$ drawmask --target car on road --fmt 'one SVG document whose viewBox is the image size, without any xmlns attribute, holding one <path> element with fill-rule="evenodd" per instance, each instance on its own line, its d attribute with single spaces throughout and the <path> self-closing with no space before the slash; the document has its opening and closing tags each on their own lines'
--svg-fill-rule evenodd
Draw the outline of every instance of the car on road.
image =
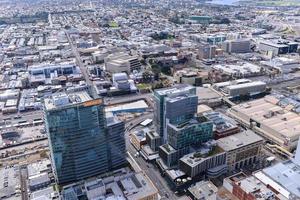
<svg viewBox="0 0 300 200">
<path fill-rule="evenodd" d="M 20 115 L 18 115 L 13 118 L 15 119 L 19 119 L 23 117 Z"/>
</svg>

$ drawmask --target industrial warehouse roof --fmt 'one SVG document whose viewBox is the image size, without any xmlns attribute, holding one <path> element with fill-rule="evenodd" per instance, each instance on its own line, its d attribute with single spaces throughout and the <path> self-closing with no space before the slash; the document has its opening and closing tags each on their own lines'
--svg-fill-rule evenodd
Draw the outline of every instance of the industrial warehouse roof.
<svg viewBox="0 0 300 200">
<path fill-rule="evenodd" d="M 232 107 L 232 110 L 239 113 L 248 118 L 250 118 L 261 124 L 262 124 L 268 128 L 268 132 L 274 136 L 284 141 L 287 137 L 297 141 L 300 134 L 300 116 L 289 109 L 289 104 L 285 108 L 276 104 L 280 101 L 278 99 L 272 96 L 267 96 L 267 97 L 260 99 L 248 102 L 244 104 L 240 104 Z"/>
</svg>

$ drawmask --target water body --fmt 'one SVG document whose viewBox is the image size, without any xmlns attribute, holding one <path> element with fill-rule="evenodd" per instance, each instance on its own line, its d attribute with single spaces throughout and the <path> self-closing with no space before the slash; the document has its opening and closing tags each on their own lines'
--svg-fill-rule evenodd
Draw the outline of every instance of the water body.
<svg viewBox="0 0 300 200">
<path fill-rule="evenodd" d="M 223 5 L 232 5 L 236 4 L 239 0 L 213 0 L 208 3 Z"/>
</svg>

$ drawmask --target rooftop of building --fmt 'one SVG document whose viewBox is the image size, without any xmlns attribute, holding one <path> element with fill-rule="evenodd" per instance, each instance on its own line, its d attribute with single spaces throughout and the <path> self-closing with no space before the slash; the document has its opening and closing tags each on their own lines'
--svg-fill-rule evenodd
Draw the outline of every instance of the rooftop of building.
<svg viewBox="0 0 300 200">
<path fill-rule="evenodd" d="M 295 58 L 283 57 L 276 57 L 270 60 L 265 61 L 261 61 L 262 64 L 273 67 L 282 66 L 286 67 L 287 65 L 291 65 L 295 66 L 299 64 L 300 61 L 299 60 Z"/>
<path fill-rule="evenodd" d="M 139 172 L 135 173 L 127 169 L 123 168 L 118 170 L 117 170 L 110 176 L 99 179 L 93 179 L 78 183 L 73 184 L 65 187 L 62 192 L 64 197 L 68 196 L 78 197 L 79 195 L 84 196 L 90 196 L 91 198 L 104 199 L 126 199 L 130 200 L 141 199 L 146 198 L 153 195 L 157 195 L 158 191 L 151 181 L 143 172 Z M 67 200 L 69 198 L 63 198 Z"/>
<path fill-rule="evenodd" d="M 105 113 L 106 121 L 107 126 L 112 126 L 116 124 L 118 124 L 122 122 L 118 117 L 111 112 L 107 112 Z"/>
<path fill-rule="evenodd" d="M 102 104 L 102 100 L 101 99 L 97 99 L 93 100 L 93 98 L 85 91 L 78 91 L 80 92 L 69 93 L 63 92 L 54 94 L 50 97 L 45 99 L 45 106 L 46 110 L 49 110 L 61 108 L 67 106 L 79 104 L 83 104 L 86 106 L 98 105 Z"/>
<path fill-rule="evenodd" d="M 46 182 L 50 182 L 50 179 L 48 173 L 44 172 L 44 173 L 37 174 L 30 177 L 29 178 L 29 186 L 33 186 L 46 183 Z"/>
<path fill-rule="evenodd" d="M 146 134 L 150 136 L 152 139 L 155 138 L 160 138 L 160 135 L 156 132 L 157 131 L 151 130 L 146 133 Z"/>
<path fill-rule="evenodd" d="M 251 63 L 245 62 L 241 62 L 243 63 L 229 64 L 222 64 L 214 65 L 213 68 L 217 70 L 221 70 L 223 72 L 227 74 L 238 74 L 236 73 L 242 74 L 259 73 L 260 73 L 261 69 L 261 67 L 257 65 Z"/>
<path fill-rule="evenodd" d="M 239 89 L 250 87 L 266 86 L 266 83 L 262 81 L 252 81 L 254 82 L 244 83 L 240 84 L 230 85 L 226 87 L 228 90 Z"/>
<path fill-rule="evenodd" d="M 194 70 L 187 69 L 183 69 L 178 71 L 177 70 L 176 75 L 180 75 L 184 77 L 194 77 L 198 76 L 198 71 Z"/>
<path fill-rule="evenodd" d="M 224 180 L 229 181 L 231 183 L 240 181 L 248 177 L 247 176 L 244 172 L 239 172 L 237 173 L 225 178 Z"/>
<path fill-rule="evenodd" d="M 186 177 L 186 174 L 184 172 L 179 169 L 169 169 L 165 171 L 166 173 L 169 177 L 170 178 L 172 179 L 170 180 L 176 181 L 174 180 L 179 179 L 183 177 Z"/>
<path fill-rule="evenodd" d="M 292 41 L 284 40 L 280 40 L 274 39 L 276 40 L 264 40 L 259 42 L 261 43 L 275 47 L 279 48 L 284 47 L 288 47 L 288 45 L 299 44 L 297 43 Z"/>
<path fill-rule="evenodd" d="M 155 94 L 156 93 L 161 96 L 176 94 L 189 91 L 190 90 L 194 88 L 193 86 L 186 84 L 180 84 L 176 85 L 172 87 L 160 89 L 155 90 Z"/>
<path fill-rule="evenodd" d="M 263 169 L 262 172 L 278 184 L 285 188 L 286 190 L 300 198 L 300 181 L 299 183 L 300 177 L 300 166 L 295 163 L 291 161 L 287 161 L 285 162 L 281 162 L 273 166 Z"/>
<path fill-rule="evenodd" d="M 107 58 L 109 61 L 118 62 L 126 62 L 132 59 L 136 59 L 138 58 L 137 55 L 129 55 L 128 53 L 124 52 L 118 52 L 111 54 L 107 56 Z"/>
<path fill-rule="evenodd" d="M 238 38 L 236 39 L 232 39 L 226 41 L 230 42 L 250 42 L 250 38 Z"/>
<path fill-rule="evenodd" d="M 211 121 L 213 122 L 214 126 L 214 131 L 222 132 L 228 130 L 234 129 L 238 129 L 237 122 L 234 120 L 219 112 L 212 111 L 208 111 L 203 114 L 205 116 Z"/>
<path fill-rule="evenodd" d="M 56 68 L 71 68 L 75 67 L 74 61 L 68 61 L 70 62 L 65 62 L 54 64 L 56 63 L 44 63 L 32 65 L 29 66 L 29 70 L 39 69 L 43 70 L 41 69 Z"/>
<path fill-rule="evenodd" d="M 139 141 L 145 140 L 146 134 L 152 131 L 152 130 L 146 127 L 146 128 L 136 130 L 132 132 L 133 135 L 139 140 L 141 140 Z"/>
<path fill-rule="evenodd" d="M 242 190 L 249 194 L 250 193 L 255 196 L 258 200 L 270 199 L 272 197 L 276 194 L 261 182 L 253 176 L 250 176 L 246 178 L 235 183 L 242 189 Z"/>
<path fill-rule="evenodd" d="M 221 96 L 210 88 L 204 87 L 197 87 L 196 89 L 196 93 L 198 97 L 199 102 L 200 101 L 203 101 L 213 99 L 221 99 Z"/>
<path fill-rule="evenodd" d="M 199 36 L 206 38 L 223 37 L 226 37 L 226 33 L 222 32 L 217 32 L 219 33 L 204 33 Z M 192 35 L 196 35 L 198 34 L 194 34 Z"/>
<path fill-rule="evenodd" d="M 220 189 L 219 187 L 218 193 L 218 197 L 219 197 L 224 200 L 240 200 L 230 192 L 223 187 L 221 187 Z"/>
<path fill-rule="evenodd" d="M 175 72 L 174 76 L 180 76 L 188 78 L 189 77 L 195 77 L 208 76 L 209 72 L 207 71 L 200 71 L 199 69 L 193 68 L 184 68 Z"/>
<path fill-rule="evenodd" d="M 122 184 L 126 191 L 127 195 L 126 195 L 128 200 L 142 199 L 150 195 L 156 194 L 158 192 L 157 190 L 146 175 L 142 173 L 136 173 L 136 174 L 129 178 L 123 179 Z"/>
<path fill-rule="evenodd" d="M 97 190 L 99 188 L 104 186 L 103 180 L 101 179 L 96 179 L 98 180 L 88 181 L 90 182 L 85 182 L 85 188 L 87 192 L 91 192 L 93 190 Z"/>
<path fill-rule="evenodd" d="M 168 144 L 163 144 L 165 145 L 161 145 L 160 148 L 166 152 L 169 153 L 175 152 L 176 151 L 172 146 Z"/>
<path fill-rule="evenodd" d="M 183 122 L 179 124 L 174 124 L 168 123 L 167 126 L 172 127 L 172 129 L 176 130 L 177 131 L 183 130 L 189 127 L 204 125 L 202 124 L 207 123 L 211 123 L 211 122 L 207 117 L 203 116 L 198 116 Z"/>
<path fill-rule="evenodd" d="M 186 155 L 181 158 L 180 160 L 186 163 L 187 163 L 192 166 L 196 166 L 197 165 L 208 158 L 212 157 L 216 155 L 224 153 L 224 150 L 220 147 L 216 145 L 217 146 L 212 145 L 214 146 L 207 147 L 203 147 L 197 151 Z"/>
<path fill-rule="evenodd" d="M 209 112 L 212 112 L 214 110 L 212 108 L 204 104 L 200 104 L 199 106 L 198 104 L 197 110 L 197 114 L 201 114 Z"/>
<path fill-rule="evenodd" d="M 223 149 L 226 151 L 230 151 L 244 147 L 258 142 L 263 142 L 263 138 L 258 135 L 252 131 L 250 130 L 249 130 L 229 136 L 222 138 L 217 140 L 218 145 Z"/>
<path fill-rule="evenodd" d="M 148 108 L 148 107 L 147 103 L 143 100 L 140 100 L 132 102 L 129 103 L 121 104 L 113 106 L 106 107 L 105 110 L 107 112 L 111 112 L 115 113 L 122 112 L 138 112 L 138 110 L 143 110 Z"/>
<path fill-rule="evenodd" d="M 38 162 L 32 163 L 28 165 L 27 164 L 28 173 L 28 177 L 44 172 L 48 170 L 49 168 L 51 163 L 49 159 L 45 159 L 47 160 L 42 160 Z"/>
<path fill-rule="evenodd" d="M 208 181 L 200 181 L 202 182 L 197 182 L 196 184 L 188 188 L 189 191 L 195 199 L 216 200 L 216 194 L 218 190 L 218 189 L 212 182 Z"/>
<path fill-rule="evenodd" d="M 155 159 L 159 158 L 158 152 L 153 150 L 148 144 L 144 144 L 146 145 L 142 145 L 142 149 L 141 154 L 146 160 L 150 161 L 157 160 Z"/>
<path fill-rule="evenodd" d="M 267 96 L 261 99 L 255 100 L 245 103 L 234 106 L 231 109 L 244 115 L 262 124 L 272 130 L 274 130 L 272 134 L 283 141 L 287 138 L 291 138 L 293 140 L 298 140 L 300 133 L 300 116 L 297 114 L 291 111 L 294 106 L 289 104 L 289 105 L 282 106 L 278 105 L 280 100 L 273 96 Z"/>
<path fill-rule="evenodd" d="M 275 186 L 266 182 L 262 181 L 261 177 L 256 175 L 262 172 L 257 172 L 252 175 L 249 176 L 242 172 L 238 173 L 224 179 L 223 184 L 223 186 L 229 189 L 228 184 L 233 186 L 234 185 L 238 186 L 239 187 L 245 192 L 248 194 L 252 194 L 256 199 L 260 200 L 271 199 L 275 199 L 285 200 L 289 199 L 287 198 L 281 193 L 284 190 L 276 190 L 279 189 Z M 224 191 L 228 192 L 224 187 Z"/>
<path fill-rule="evenodd" d="M 54 195 L 53 195 L 55 192 L 53 188 L 53 186 L 52 186 L 45 188 L 31 193 L 31 200 L 51 200 Z"/>
<path fill-rule="evenodd" d="M 147 119 L 145 120 L 139 124 L 145 127 L 149 125 L 153 122 L 153 119 Z"/>
<path fill-rule="evenodd" d="M 166 97 L 166 101 L 171 102 L 169 103 L 174 103 L 182 100 L 191 98 L 192 97 L 198 97 L 194 94 L 192 94 L 186 93 L 188 94 L 183 94 L 178 96 L 172 97 Z"/>
<path fill-rule="evenodd" d="M 17 193 L 18 187 L 20 191 L 20 185 L 19 172 L 18 167 L 12 166 L 6 166 L 8 167 L 1 168 L 0 171 L 0 199 L 7 197 L 13 197 Z"/>
</svg>

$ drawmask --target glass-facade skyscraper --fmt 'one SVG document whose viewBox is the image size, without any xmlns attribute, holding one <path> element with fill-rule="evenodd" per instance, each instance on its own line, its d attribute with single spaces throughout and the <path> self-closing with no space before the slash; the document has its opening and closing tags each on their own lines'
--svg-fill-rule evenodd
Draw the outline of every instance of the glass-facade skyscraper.
<svg viewBox="0 0 300 200">
<path fill-rule="evenodd" d="M 189 122 L 182 125 L 180 125 L 168 124 L 168 144 L 169 144 L 176 149 L 180 149 L 183 148 L 188 147 L 193 144 L 194 145 L 199 145 L 213 138 L 213 122 L 209 121 L 204 117 L 201 118 L 199 117 L 196 119 L 190 120 Z"/>
<path fill-rule="evenodd" d="M 164 144 L 159 147 L 159 155 L 166 166 L 170 167 L 176 164 L 181 157 L 189 153 L 191 146 L 199 146 L 203 143 L 213 138 L 213 123 L 203 116 L 197 116 L 198 98 L 196 94 L 196 88 L 189 85 L 179 85 L 172 88 L 162 89 L 154 92 L 157 108 L 155 111 L 156 115 L 154 116 L 158 131 L 162 130 L 164 137 Z"/>
<path fill-rule="evenodd" d="M 106 122 L 104 112 L 104 106 L 101 99 L 94 99 L 86 92 L 78 92 L 73 94 L 59 93 L 45 100 L 44 111 L 46 128 L 48 136 L 53 170 L 58 184 L 64 184 L 82 180 L 108 171 L 113 167 L 112 160 L 115 160 L 111 152 L 114 151 L 113 154 L 123 158 L 126 150 L 121 147 L 120 154 L 117 154 L 110 144 L 112 139 L 119 140 L 124 142 L 124 137 L 121 129 L 119 129 L 119 137 L 115 137 L 110 136 L 109 129 L 106 129 Z"/>
<path fill-rule="evenodd" d="M 193 117 L 197 110 L 197 103 L 198 99 L 196 95 L 196 88 L 192 86 L 184 84 L 179 84 L 172 87 L 168 88 L 159 89 L 154 91 L 155 110 L 154 113 L 154 123 L 156 128 L 156 132 L 163 138 L 163 143 L 167 143 L 167 121 L 174 123 L 180 123 L 184 121 L 188 120 Z M 186 101 L 172 101 L 172 99 L 176 99 L 176 97 L 185 97 Z M 193 98 L 188 98 L 188 96 L 193 96 Z"/>
</svg>

